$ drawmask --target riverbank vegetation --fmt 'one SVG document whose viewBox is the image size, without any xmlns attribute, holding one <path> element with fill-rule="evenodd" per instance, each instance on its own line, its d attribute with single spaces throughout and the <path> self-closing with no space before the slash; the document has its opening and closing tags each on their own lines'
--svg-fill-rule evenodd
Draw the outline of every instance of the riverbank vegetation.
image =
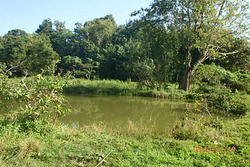
<svg viewBox="0 0 250 167">
<path fill-rule="evenodd" d="M 9 112 L 4 112 L 1 116 L 1 125 L 0 135 L 1 144 L 0 149 L 1 165 L 5 166 L 95 166 L 102 161 L 102 166 L 143 166 L 146 164 L 150 166 L 157 165 L 168 166 L 217 166 L 215 165 L 249 166 L 250 163 L 248 159 L 250 145 L 248 141 L 249 135 L 248 129 L 250 124 L 249 114 L 242 117 L 227 121 L 214 117 L 196 118 L 190 113 L 182 120 L 178 121 L 172 130 L 160 133 L 152 132 L 150 128 L 144 128 L 132 123 L 127 127 L 127 131 L 120 132 L 106 128 L 103 124 L 86 127 L 79 127 L 72 125 L 63 125 L 55 120 L 55 116 L 60 118 L 66 111 L 62 107 L 61 98 L 62 87 L 56 81 L 38 76 L 31 81 L 21 80 L 13 82 L 2 82 L 1 93 L 2 97 L 7 100 L 24 100 L 26 105 L 19 108 L 11 108 L 11 105 L 6 106 Z"/>
<path fill-rule="evenodd" d="M 250 145 L 248 141 L 249 135 L 248 129 L 250 124 L 249 113 L 244 113 L 245 116 L 225 120 L 215 117 L 203 117 L 202 115 L 208 115 L 206 110 L 213 111 L 210 107 L 200 111 L 198 111 L 203 113 L 199 119 L 191 113 L 195 111 L 188 111 L 184 119 L 177 121 L 175 127 L 165 132 L 158 133 L 152 130 L 153 124 L 146 126 L 141 125 L 131 122 L 125 131 L 113 130 L 105 126 L 104 124 L 80 127 L 72 125 L 64 125 L 55 120 L 68 112 L 63 106 L 64 100 L 62 94 L 64 85 L 59 81 L 50 77 L 43 77 L 39 75 L 32 78 L 9 79 L 4 76 L 1 81 L 1 108 L 6 108 L 1 115 L 0 124 L 1 128 L 0 132 L 1 150 L 0 154 L 2 166 L 91 166 L 95 166 L 100 163 L 104 166 L 142 166 L 146 164 L 150 166 L 156 165 L 169 166 L 209 166 L 223 165 L 242 166 L 249 166 L 250 163 L 248 159 Z M 7 100 L 25 102 L 25 104 L 18 107 L 3 102 Z M 206 104 L 202 97 L 198 102 Z M 222 102 L 216 100 L 217 104 Z M 227 113 L 226 108 L 223 108 Z"/>
<path fill-rule="evenodd" d="M 63 22 L 45 19 L 34 34 L 29 34 L 22 30 L 11 30 L 0 39 L 0 165 L 7 166 L 126 166 L 250 166 L 249 157 L 250 151 L 249 136 L 250 118 L 249 114 L 250 72 L 250 49 L 249 40 L 246 35 L 248 31 L 247 12 L 248 5 L 243 1 L 236 3 L 230 0 L 206 1 L 176 1 L 155 0 L 148 9 L 142 9 L 131 14 L 141 17 L 125 25 L 117 26 L 112 14 L 83 23 L 77 23 L 73 32 L 67 29 Z M 186 111 L 186 116 L 181 120 L 176 121 L 176 125 L 170 130 L 160 133 L 153 132 L 150 127 L 141 127 L 131 121 L 125 132 L 105 128 L 105 124 L 81 127 L 59 123 L 58 119 L 71 111 L 64 107 L 66 103 L 63 94 L 145 96 L 169 99 L 188 99 L 202 107 Z M 229 120 L 224 120 L 211 115 L 215 113 L 234 116 Z M 193 112 L 200 112 L 200 117 L 194 116 Z"/>
</svg>

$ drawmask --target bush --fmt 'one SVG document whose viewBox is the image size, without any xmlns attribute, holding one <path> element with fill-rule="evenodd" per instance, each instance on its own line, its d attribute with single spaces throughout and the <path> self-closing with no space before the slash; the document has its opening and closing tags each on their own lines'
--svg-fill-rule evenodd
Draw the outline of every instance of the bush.
<svg viewBox="0 0 250 167">
<path fill-rule="evenodd" d="M 232 113 L 236 115 L 244 115 L 249 109 L 247 105 L 248 104 L 245 104 L 240 96 L 236 94 L 228 93 L 218 93 L 214 94 L 215 93 L 206 96 L 208 106 L 209 107 L 216 110 L 220 112 L 228 112 Z"/>
<path fill-rule="evenodd" d="M 55 80 L 51 80 L 48 78 L 43 78 L 40 74 L 35 78 L 28 78 L 27 81 L 24 77 L 22 80 L 16 79 L 10 80 L 6 79 L 7 82 L 1 83 L 1 97 L 11 102 L 15 101 L 20 104 L 20 108 L 9 108 L 9 111 L 4 113 L 4 118 L 1 123 L 3 126 L 10 124 L 16 124 L 20 131 L 46 131 L 43 126 L 53 121 L 59 117 L 63 116 L 68 110 L 63 108 L 62 104 L 63 105 L 65 101 L 63 97 L 59 94 L 62 92 L 62 87 Z"/>
<path fill-rule="evenodd" d="M 244 102 L 243 98 L 239 95 L 237 90 L 245 91 L 248 92 L 247 84 L 244 83 L 242 78 L 241 81 L 239 75 L 240 74 L 232 73 L 219 66 L 213 65 L 204 65 L 199 67 L 195 76 L 194 77 L 194 84 L 196 85 L 194 91 L 195 93 L 202 94 L 202 98 L 205 103 L 207 103 L 208 108 L 212 111 L 222 113 L 232 113 L 236 115 L 244 115 L 249 109 L 248 105 Z M 243 76 L 240 77 L 243 78 Z"/>
<path fill-rule="evenodd" d="M 209 89 L 212 87 L 219 87 L 223 89 L 228 89 L 232 91 L 232 92 L 236 92 L 237 90 L 244 91 L 250 93 L 249 84 L 248 80 L 250 77 L 246 75 L 239 74 L 230 72 L 219 66 L 217 66 L 213 64 L 209 65 L 207 65 L 199 66 L 196 73 L 193 78 L 193 83 L 199 87 L 193 91 L 195 91 L 207 93 L 207 89 Z"/>
</svg>

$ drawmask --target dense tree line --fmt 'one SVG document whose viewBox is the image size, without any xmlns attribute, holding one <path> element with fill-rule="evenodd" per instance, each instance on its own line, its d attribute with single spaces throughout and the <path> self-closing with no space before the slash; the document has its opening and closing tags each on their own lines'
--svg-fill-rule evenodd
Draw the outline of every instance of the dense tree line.
<svg viewBox="0 0 250 167">
<path fill-rule="evenodd" d="M 250 73 L 250 50 L 249 41 L 241 34 L 247 30 L 248 23 L 242 18 L 246 18 L 247 10 L 247 6 L 243 1 L 237 4 L 229 0 L 204 1 L 181 0 L 155 0 L 148 9 L 143 9 L 132 14 L 135 15 L 140 15 L 140 19 L 131 21 L 127 24 L 118 26 L 115 21 L 112 15 L 107 16 L 83 23 L 76 23 L 73 31 L 68 30 L 63 22 L 46 19 L 41 23 L 34 34 L 28 34 L 22 30 L 11 30 L 6 34 L 0 38 L 0 62 L 10 68 L 14 68 L 12 76 L 35 75 L 42 73 L 45 75 L 70 75 L 90 79 L 113 79 L 138 81 L 153 88 L 163 84 L 179 82 L 182 89 L 188 90 L 190 85 L 190 80 L 195 71 L 197 66 L 202 63 L 208 64 L 213 62 L 229 70 L 239 72 L 246 73 Z"/>
</svg>

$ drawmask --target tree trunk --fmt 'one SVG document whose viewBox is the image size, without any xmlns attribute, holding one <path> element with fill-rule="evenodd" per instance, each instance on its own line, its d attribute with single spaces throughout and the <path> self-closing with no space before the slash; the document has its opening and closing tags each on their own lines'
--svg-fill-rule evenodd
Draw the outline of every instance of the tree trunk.
<svg viewBox="0 0 250 167">
<path fill-rule="evenodd" d="M 195 54 L 194 52 L 192 56 L 191 50 L 187 49 L 185 51 L 184 49 L 184 54 L 186 57 L 186 65 L 184 73 L 181 80 L 179 84 L 179 89 L 182 89 L 188 92 L 190 88 L 191 82 L 191 78 L 193 75 L 196 68 L 199 64 L 204 62 L 208 57 L 208 50 L 202 51 L 204 52 L 199 52 L 198 55 L 193 55 Z"/>
<path fill-rule="evenodd" d="M 188 49 L 185 53 L 187 57 L 185 70 L 181 80 L 179 84 L 179 89 L 182 89 L 188 92 L 190 88 L 190 82 L 193 71 L 193 68 L 191 62 L 192 64 L 192 56 L 190 51 Z"/>
</svg>

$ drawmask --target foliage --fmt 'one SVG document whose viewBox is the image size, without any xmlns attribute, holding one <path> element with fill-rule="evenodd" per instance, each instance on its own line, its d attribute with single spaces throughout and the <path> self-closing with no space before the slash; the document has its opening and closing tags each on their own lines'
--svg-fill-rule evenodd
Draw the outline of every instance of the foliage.
<svg viewBox="0 0 250 167">
<path fill-rule="evenodd" d="M 232 38 L 227 40 L 231 40 L 231 44 L 230 42 L 229 46 L 222 46 L 223 48 L 221 49 L 226 50 L 228 50 L 232 52 L 236 50 L 237 51 L 230 55 L 223 55 L 216 60 L 215 59 L 216 64 L 218 64 L 226 69 L 234 72 L 247 73 L 249 74 L 250 70 L 249 68 L 250 66 L 249 61 L 250 63 L 250 47 L 248 39 L 246 38 L 240 37 L 242 38 Z"/>
<path fill-rule="evenodd" d="M 249 108 L 239 93 L 236 92 L 240 91 L 244 91 L 249 92 L 249 86 L 243 82 L 239 79 L 238 74 L 232 73 L 228 71 L 221 67 L 212 64 L 210 65 L 204 65 L 199 67 L 193 79 L 194 84 L 195 84 L 194 88 L 194 92 L 201 94 L 203 99 L 205 103 L 207 103 L 208 107 L 221 113 L 232 113 L 236 115 L 245 115 Z"/>
<path fill-rule="evenodd" d="M 28 46 L 29 36 L 26 32 L 22 30 L 16 29 L 17 30 L 12 30 L 8 32 L 5 36 L 3 36 L 2 48 L 0 51 L 0 60 L 1 62 L 6 64 L 9 68 L 15 68 L 16 71 L 12 71 L 15 72 L 20 73 L 20 68 L 19 66 L 25 61 L 26 55 L 28 51 Z"/>
<path fill-rule="evenodd" d="M 240 95 L 236 95 L 226 92 L 220 91 L 218 92 L 209 94 L 206 98 L 209 107 L 210 107 L 213 109 L 215 109 L 221 113 L 225 113 L 228 112 L 232 113 L 236 115 L 245 115 L 249 110 L 249 106 L 244 102 L 243 101 Z"/>
<path fill-rule="evenodd" d="M 45 75 L 55 75 L 56 65 L 60 60 L 60 59 L 58 55 L 53 49 L 51 44 L 49 38 L 43 35 L 35 35 L 31 37 L 30 42 L 30 47 L 28 51 L 26 56 L 25 61 L 23 64 L 23 70 L 27 73 L 32 76 L 42 73 Z"/>
<path fill-rule="evenodd" d="M 65 23 L 58 21 L 57 20 L 53 22 L 49 19 L 45 19 L 39 26 L 39 27 L 36 31 L 37 34 L 42 35 L 48 36 L 50 40 L 54 50 L 55 51 L 59 54 L 60 58 L 61 57 L 69 55 L 72 55 L 73 41 L 73 33 L 67 29 L 66 30 Z"/>
<path fill-rule="evenodd" d="M 15 126 L 19 128 L 19 131 L 25 132 L 28 131 L 41 131 L 41 134 L 44 129 L 44 125 L 48 124 L 52 121 L 64 115 L 68 111 L 62 106 L 65 102 L 64 98 L 58 93 L 62 92 L 62 87 L 54 80 L 44 79 L 40 73 L 36 78 L 32 78 L 19 80 L 10 81 L 6 78 L 1 80 L 1 89 L 0 91 L 2 99 L 8 102 L 18 102 L 20 106 L 17 110 L 14 106 L 8 106 L 8 111 L 4 112 L 4 120 L 0 121 L 2 126 L 6 126 L 10 124 Z"/>
<path fill-rule="evenodd" d="M 58 55 L 53 49 L 49 39 L 43 35 L 30 35 L 25 32 L 21 30 L 10 30 L 3 38 L 3 48 L 0 52 L 0 62 L 5 63 L 15 76 L 32 75 L 36 75 L 43 72 L 44 74 L 49 75 L 54 74 L 56 68 L 56 64 L 59 59 Z"/>
<path fill-rule="evenodd" d="M 70 74 L 76 77 L 82 77 L 84 75 L 83 70 L 83 66 L 84 66 L 81 59 L 79 57 L 73 56 L 64 56 L 60 62 L 58 66 L 59 66 L 61 76 L 62 75 L 66 75 L 64 74 L 72 73 Z"/>
<path fill-rule="evenodd" d="M 196 73 L 193 78 L 193 83 L 199 87 L 194 91 L 202 93 L 217 93 L 214 91 L 212 92 L 212 89 L 210 92 L 211 87 L 215 87 L 223 89 L 227 89 L 227 88 L 234 92 L 239 91 L 245 91 L 249 93 L 249 86 L 247 81 L 248 75 L 246 75 L 235 73 L 230 72 L 219 66 L 214 65 L 216 64 L 213 64 L 209 65 L 205 65 L 201 66 L 197 69 Z M 245 78 L 246 80 L 243 79 Z"/>
<path fill-rule="evenodd" d="M 83 72 L 85 76 L 88 80 L 92 79 L 94 74 L 96 73 L 96 69 L 100 68 L 99 67 L 99 62 L 93 61 L 92 59 L 88 58 L 87 61 L 87 63 L 83 64 L 84 70 Z"/>
<path fill-rule="evenodd" d="M 114 45 L 110 44 L 106 46 L 107 47 L 103 50 L 105 59 L 101 62 L 100 67 L 100 77 L 106 79 L 112 79 L 127 80 L 129 77 L 129 71 L 130 71 L 129 67 L 130 67 L 129 63 L 130 58 L 127 53 L 126 46 Z"/>
<path fill-rule="evenodd" d="M 182 82 L 181 77 L 185 70 L 186 58 L 185 54 L 190 52 L 192 59 L 191 66 L 196 66 L 198 60 L 206 50 L 203 48 L 209 44 L 209 58 L 208 63 L 214 62 L 227 69 L 243 73 L 248 73 L 248 57 L 249 43 L 245 38 L 237 36 L 226 29 L 215 26 L 213 30 L 206 27 L 212 27 L 204 17 L 204 25 L 201 25 L 202 19 L 197 22 L 197 31 L 191 31 L 195 24 L 191 24 L 191 29 L 186 28 L 189 26 L 188 22 L 182 23 L 187 27 L 182 29 L 181 26 L 170 27 L 164 20 L 158 20 L 160 17 L 165 18 L 164 13 L 174 12 L 172 7 L 157 13 L 157 8 L 166 1 L 154 1 L 150 9 L 145 10 L 145 14 L 141 19 L 128 22 L 127 25 L 117 26 L 113 17 L 110 15 L 82 23 L 76 23 L 75 28 L 73 32 L 67 29 L 64 22 L 56 21 L 45 19 L 39 26 L 35 34 L 28 34 L 21 30 L 11 30 L 4 36 L 0 38 L 0 62 L 5 63 L 7 67 L 12 68 L 13 76 L 23 76 L 28 75 L 32 76 L 42 73 L 45 75 L 51 75 L 55 73 L 58 75 L 71 75 L 78 78 L 99 79 L 116 79 L 125 81 L 130 79 L 155 89 L 159 89 L 163 84 L 166 88 L 169 83 Z M 181 7 L 189 9 L 191 13 L 190 20 L 195 22 L 197 11 L 201 11 L 208 14 L 213 15 L 212 11 L 199 7 L 212 5 L 211 9 L 220 7 L 220 1 L 213 2 L 218 6 L 213 6 L 212 2 L 208 4 L 200 2 L 193 2 L 188 5 L 183 1 Z M 237 89 L 246 83 L 238 82 Z M 219 17 L 218 24 L 222 23 L 223 19 Z M 190 46 L 189 50 L 184 49 L 188 43 Z M 212 43 L 209 40 L 203 41 L 207 37 L 211 38 Z M 219 41 L 214 45 L 213 40 Z M 246 6 L 243 6 L 243 15 Z M 216 19 L 210 23 L 215 24 Z M 230 3 L 224 8 L 230 7 Z M 170 5 L 171 1 L 165 3 Z M 216 60 L 210 58 L 220 58 Z M 236 9 L 233 6 L 232 11 Z M 222 35 L 223 39 L 218 37 Z M 228 64 L 234 64 L 232 67 Z M 245 5 L 240 3 L 237 5 Z M 190 18 L 186 14 L 185 17 Z"/>
<path fill-rule="evenodd" d="M 171 34 L 177 41 L 180 50 L 185 58 L 185 69 L 180 85 L 180 89 L 189 90 L 190 86 L 190 79 L 195 69 L 199 64 L 212 57 L 214 58 L 219 55 L 228 54 L 232 54 L 227 49 L 224 53 L 220 52 L 220 47 L 226 42 L 231 42 L 226 40 L 230 36 L 241 34 L 248 30 L 248 3 L 243 1 L 237 2 L 230 0 L 223 0 L 209 1 L 205 0 L 199 1 L 171 0 L 155 0 L 151 7 L 134 13 L 134 15 L 141 13 L 144 20 L 148 20 L 157 25 L 164 25 Z"/>
<path fill-rule="evenodd" d="M 108 15 L 103 18 L 95 19 L 96 20 L 86 22 L 84 25 L 85 34 L 84 34 L 86 39 L 92 41 L 95 45 L 100 47 L 101 46 L 103 47 L 110 43 L 112 35 L 116 30 L 117 26 L 112 15 Z"/>
</svg>

